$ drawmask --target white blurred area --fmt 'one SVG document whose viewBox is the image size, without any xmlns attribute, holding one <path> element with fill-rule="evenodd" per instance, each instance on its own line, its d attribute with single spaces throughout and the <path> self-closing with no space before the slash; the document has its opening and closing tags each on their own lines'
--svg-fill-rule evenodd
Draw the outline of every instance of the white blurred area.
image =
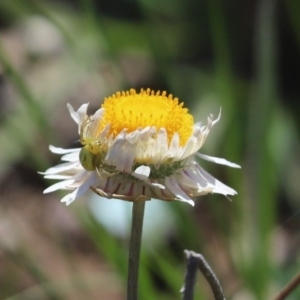
<svg viewBox="0 0 300 300">
<path fill-rule="evenodd" d="M 89 207 L 96 220 L 101 224 L 113 235 L 120 238 L 125 239 L 129 236 L 131 225 L 131 218 L 132 202 L 130 202 L 114 199 L 109 200 L 93 193 L 89 194 Z M 146 202 L 145 209 L 143 231 L 143 239 L 146 247 L 156 246 L 162 242 L 165 242 L 165 238 L 173 231 L 176 229 L 175 217 L 170 207 L 170 202 L 166 202 L 155 199 Z"/>
</svg>

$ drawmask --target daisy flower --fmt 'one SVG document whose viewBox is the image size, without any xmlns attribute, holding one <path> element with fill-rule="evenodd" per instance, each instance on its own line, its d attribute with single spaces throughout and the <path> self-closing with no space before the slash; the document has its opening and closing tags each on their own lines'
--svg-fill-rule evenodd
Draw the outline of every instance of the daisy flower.
<svg viewBox="0 0 300 300">
<path fill-rule="evenodd" d="M 199 123 L 194 123 L 193 117 L 178 99 L 164 92 L 155 92 L 149 89 L 137 92 L 133 89 L 125 92 L 119 92 L 105 99 L 100 109 L 92 115 L 87 115 L 88 104 L 83 104 L 76 112 L 69 103 L 68 108 L 73 119 L 78 125 L 78 130 L 82 147 L 75 149 L 64 149 L 50 146 L 50 150 L 54 153 L 62 155 L 61 160 L 65 162 L 43 172 L 44 178 L 60 181 L 46 189 L 44 194 L 58 190 L 66 190 L 70 192 L 60 201 L 69 204 L 90 190 L 103 197 L 120 199 L 129 201 L 148 200 L 152 198 L 169 201 L 178 200 L 194 205 L 193 198 L 209 193 L 217 193 L 225 195 L 235 195 L 236 191 L 217 180 L 203 169 L 198 162 L 198 158 L 232 167 L 239 168 L 239 166 L 224 159 L 213 157 L 198 153 L 205 141 L 212 127 L 219 121 L 221 114 L 214 121 L 212 114 L 208 117 L 206 126 Z"/>
</svg>

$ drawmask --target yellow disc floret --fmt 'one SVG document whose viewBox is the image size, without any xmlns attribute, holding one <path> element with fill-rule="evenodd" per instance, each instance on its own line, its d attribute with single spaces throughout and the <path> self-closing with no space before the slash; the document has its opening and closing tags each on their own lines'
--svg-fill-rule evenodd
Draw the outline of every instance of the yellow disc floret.
<svg viewBox="0 0 300 300">
<path fill-rule="evenodd" d="M 178 98 L 174 98 L 171 94 L 167 96 L 166 92 L 154 92 L 149 89 L 145 90 L 141 90 L 139 94 L 133 89 L 122 93 L 118 92 L 110 97 L 106 98 L 101 107 L 105 109 L 103 118 L 99 128 L 99 132 L 103 130 L 107 124 L 111 125 L 109 134 L 113 134 L 114 137 L 120 133 L 123 129 L 127 129 L 128 133 L 132 132 L 139 128 L 144 128 L 148 126 L 155 126 L 158 131 L 161 128 L 165 128 L 168 136 L 168 142 L 170 142 L 175 132 L 179 133 L 180 145 L 183 147 L 191 135 L 194 122 L 192 115 L 188 113 L 188 109 L 183 107 L 183 103 L 179 103 Z"/>
</svg>

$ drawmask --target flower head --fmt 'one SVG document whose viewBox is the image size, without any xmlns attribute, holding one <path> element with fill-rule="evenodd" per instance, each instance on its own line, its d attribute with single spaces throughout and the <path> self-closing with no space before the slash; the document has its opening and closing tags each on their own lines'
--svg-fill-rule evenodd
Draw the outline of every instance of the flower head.
<svg viewBox="0 0 300 300">
<path fill-rule="evenodd" d="M 205 126 L 200 123 L 195 123 L 192 116 L 179 100 L 171 95 L 149 90 L 141 90 L 139 94 L 133 88 L 129 91 L 115 94 L 110 97 L 106 98 L 100 109 L 96 111 L 94 115 L 88 116 L 87 111 L 88 104 L 84 104 L 76 111 L 68 104 L 71 116 L 78 125 L 78 131 L 82 148 L 68 150 L 50 146 L 50 150 L 54 153 L 63 155 L 61 159 L 67 162 L 46 170 L 44 178 L 62 180 L 43 191 L 46 193 L 61 189 L 72 191 L 60 201 L 69 204 L 81 196 L 89 189 L 104 197 L 121 199 L 131 201 L 156 199 L 167 200 L 178 200 L 194 204 L 192 198 L 209 193 L 219 193 L 225 195 L 233 195 L 237 193 L 207 173 L 196 161 L 196 157 L 233 167 L 240 167 L 224 159 L 208 156 L 198 153 L 212 127 L 220 118 L 220 113 L 216 121 L 210 115 Z"/>
</svg>

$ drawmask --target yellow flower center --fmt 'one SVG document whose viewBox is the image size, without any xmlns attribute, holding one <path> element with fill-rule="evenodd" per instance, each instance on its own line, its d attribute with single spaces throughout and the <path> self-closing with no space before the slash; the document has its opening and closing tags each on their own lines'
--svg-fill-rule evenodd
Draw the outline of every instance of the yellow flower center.
<svg viewBox="0 0 300 300">
<path fill-rule="evenodd" d="M 100 125 L 99 131 L 103 130 L 107 124 L 111 125 L 109 134 L 113 134 L 114 137 L 118 135 L 123 129 L 127 129 L 128 134 L 140 128 L 144 128 L 148 126 L 155 126 L 158 131 L 161 128 L 165 128 L 168 138 L 169 144 L 175 132 L 179 133 L 180 143 L 181 146 L 185 145 L 192 133 L 194 121 L 192 115 L 188 113 L 188 109 L 183 107 L 184 103 L 179 103 L 178 98 L 174 98 L 171 94 L 167 97 L 165 90 L 163 93 L 151 91 L 150 89 L 144 90 L 142 89 L 139 94 L 133 89 L 122 93 L 118 92 L 107 98 L 105 100 L 101 107 L 105 109 L 103 119 Z"/>
</svg>

